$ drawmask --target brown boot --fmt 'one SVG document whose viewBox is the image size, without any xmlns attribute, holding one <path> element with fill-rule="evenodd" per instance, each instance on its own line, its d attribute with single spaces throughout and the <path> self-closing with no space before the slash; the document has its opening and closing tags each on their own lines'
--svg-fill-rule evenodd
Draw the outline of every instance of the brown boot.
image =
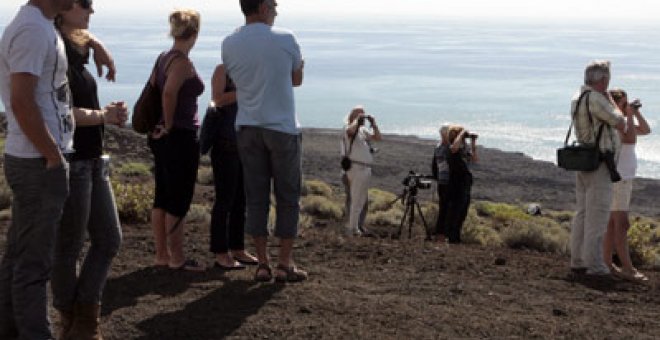
<svg viewBox="0 0 660 340">
<path fill-rule="evenodd" d="M 67 311 L 57 310 L 59 317 L 59 329 L 57 333 L 57 339 L 62 340 L 66 339 L 73 323 L 73 311 Z"/>
<path fill-rule="evenodd" d="M 103 339 L 99 325 L 100 325 L 100 304 L 76 304 L 74 307 L 74 317 L 72 326 L 66 338 L 68 340 L 101 340 Z"/>
</svg>

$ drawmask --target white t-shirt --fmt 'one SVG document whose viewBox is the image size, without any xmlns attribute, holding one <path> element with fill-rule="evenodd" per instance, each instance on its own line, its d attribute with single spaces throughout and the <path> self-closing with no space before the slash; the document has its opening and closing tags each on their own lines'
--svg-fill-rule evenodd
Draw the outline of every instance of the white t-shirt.
<svg viewBox="0 0 660 340">
<path fill-rule="evenodd" d="M 67 67 L 67 61 L 64 43 L 55 28 L 52 20 L 47 19 L 37 7 L 30 5 L 23 5 L 13 20 L 6 28 L 0 40 L 0 91 L 7 114 L 7 137 L 5 145 L 5 153 L 16 157 L 27 158 L 37 158 L 42 156 L 24 134 L 16 121 L 10 99 L 10 75 L 18 73 L 26 73 L 39 77 L 35 92 L 36 103 L 40 110 L 43 119 L 48 129 L 63 153 L 69 153 L 73 151 L 73 138 L 74 122 L 71 109 L 71 97 L 66 77 Z"/>
<path fill-rule="evenodd" d="M 236 85 L 238 111 L 236 119 L 236 127 L 245 126 L 255 126 L 291 134 L 300 134 L 300 126 L 296 116 L 293 90 L 292 73 L 302 66 L 302 53 L 293 33 L 287 30 L 273 27 L 260 23 L 254 23 L 240 27 L 233 33 L 225 38 L 222 44 L 222 60 L 228 74 Z"/>
</svg>

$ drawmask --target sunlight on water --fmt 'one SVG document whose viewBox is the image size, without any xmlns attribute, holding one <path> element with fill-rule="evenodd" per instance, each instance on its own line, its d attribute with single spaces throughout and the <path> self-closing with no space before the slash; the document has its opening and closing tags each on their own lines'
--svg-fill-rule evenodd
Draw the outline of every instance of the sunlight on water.
<svg viewBox="0 0 660 340">
<path fill-rule="evenodd" d="M 626 89 L 631 97 L 640 97 L 644 104 L 643 110 L 655 131 L 660 117 L 660 30 L 645 28 L 607 29 L 607 40 L 599 27 L 543 23 L 533 24 L 481 23 L 457 20 L 403 24 L 316 20 L 304 22 L 283 22 L 283 26 L 293 29 L 298 37 L 306 62 L 304 85 L 295 91 L 298 116 L 303 127 L 339 128 L 346 113 L 356 104 L 364 104 L 368 111 L 376 115 L 384 132 L 414 135 L 436 139 L 438 126 L 444 122 L 460 123 L 480 134 L 479 142 L 489 147 L 525 153 L 536 159 L 554 161 L 556 148 L 561 146 L 570 121 L 569 106 L 570 98 L 582 82 L 583 67 L 590 59 L 603 58 L 613 61 L 613 79 L 611 85 Z M 132 105 L 143 86 L 158 53 L 171 45 L 164 20 L 145 19 L 137 26 L 127 19 L 125 24 L 116 25 L 115 18 L 94 21 L 92 29 L 113 52 L 118 67 L 117 84 L 99 81 L 101 102 L 123 99 Z M 203 108 L 209 102 L 211 73 L 220 59 L 221 40 L 235 28 L 230 22 L 214 18 L 204 20 L 204 28 L 191 57 L 207 87 L 198 104 Z M 660 133 L 638 139 L 639 175 L 660 178 Z"/>
</svg>

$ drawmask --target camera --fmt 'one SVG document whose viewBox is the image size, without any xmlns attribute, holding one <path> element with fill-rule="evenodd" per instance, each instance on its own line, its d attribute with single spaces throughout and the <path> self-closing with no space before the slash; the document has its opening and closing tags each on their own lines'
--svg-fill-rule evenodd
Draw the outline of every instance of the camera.
<svg viewBox="0 0 660 340">
<path fill-rule="evenodd" d="M 601 154 L 601 158 L 605 163 L 608 170 L 610 174 L 610 178 L 612 182 L 618 182 L 622 179 L 617 169 L 615 160 L 614 159 L 614 153 L 611 151 L 607 151 L 602 153 Z"/>
<path fill-rule="evenodd" d="M 408 175 L 401 183 L 409 189 L 427 189 L 431 188 L 431 180 L 428 179 L 433 177 L 432 176 L 419 174 L 411 170 Z"/>
<path fill-rule="evenodd" d="M 467 131 L 464 134 L 464 138 L 474 138 L 474 139 L 478 138 L 478 134 L 474 133 L 471 133 Z"/>
<path fill-rule="evenodd" d="M 642 106 L 641 100 L 637 98 L 636 98 L 629 104 L 632 108 L 637 109 L 641 108 Z"/>
</svg>

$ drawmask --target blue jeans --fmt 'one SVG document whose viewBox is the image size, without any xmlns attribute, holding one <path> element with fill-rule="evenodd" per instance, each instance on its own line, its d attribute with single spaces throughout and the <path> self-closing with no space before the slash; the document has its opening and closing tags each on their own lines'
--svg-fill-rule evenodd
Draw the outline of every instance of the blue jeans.
<svg viewBox="0 0 660 340">
<path fill-rule="evenodd" d="M 288 239 L 296 238 L 297 234 L 300 207 L 299 203 L 301 191 L 301 135 L 293 135 L 258 127 L 244 127 L 238 131 L 238 145 L 240 158 L 243 164 L 244 182 L 247 203 L 246 232 L 255 237 L 263 237 L 268 235 L 267 225 L 270 203 L 271 180 L 273 185 L 276 202 L 276 215 L 275 236 L 279 238 Z"/>
<path fill-rule="evenodd" d="M 109 179 L 108 167 L 100 157 L 95 159 L 74 161 L 70 163 L 70 193 L 65 205 L 61 225 L 56 239 L 52 281 L 51 286 L 53 293 L 53 305 L 58 310 L 71 312 L 74 303 L 89 304 L 97 304 L 101 302 L 102 293 L 112 262 L 120 247 L 122 235 L 114 197 Z M 86 230 L 89 234 L 90 246 L 79 274 L 76 273 L 76 264 L 83 246 Z"/>
<path fill-rule="evenodd" d="M 0 339 L 51 339 L 47 307 L 47 283 L 50 278 L 51 273 L 56 232 L 68 192 L 68 163 L 54 169 L 46 169 L 46 161 L 42 158 L 30 159 L 5 155 L 5 175 L 13 195 L 12 208 L 12 221 L 7 234 L 6 250 L 0 266 Z"/>
</svg>

